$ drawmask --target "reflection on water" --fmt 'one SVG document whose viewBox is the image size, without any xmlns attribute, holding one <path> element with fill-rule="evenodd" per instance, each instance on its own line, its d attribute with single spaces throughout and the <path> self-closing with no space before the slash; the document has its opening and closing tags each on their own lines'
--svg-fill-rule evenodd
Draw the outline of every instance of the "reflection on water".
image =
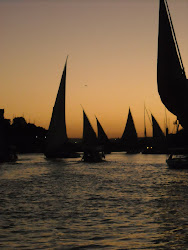
<svg viewBox="0 0 188 250">
<path fill-rule="evenodd" d="M 107 156 L 107 161 L 95 164 L 81 162 L 80 159 L 70 159 L 51 161 L 46 160 L 41 154 L 35 155 L 20 155 L 17 164 L 0 164 L 0 212 L 1 216 L 0 227 L 0 249 L 83 249 L 95 249 L 99 248 L 114 249 L 188 249 L 188 226 L 188 170 L 177 171 L 168 169 L 165 163 L 166 155 L 127 155 L 123 153 L 114 153 Z"/>
</svg>

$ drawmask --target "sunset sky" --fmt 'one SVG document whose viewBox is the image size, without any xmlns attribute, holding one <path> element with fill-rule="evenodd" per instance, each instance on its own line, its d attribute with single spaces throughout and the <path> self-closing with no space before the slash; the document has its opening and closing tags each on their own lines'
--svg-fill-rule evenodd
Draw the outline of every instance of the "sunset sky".
<svg viewBox="0 0 188 250">
<path fill-rule="evenodd" d="M 157 89 L 157 51 L 158 29 L 159 0 L 19 0 L 0 0 L 0 31 L 1 35 L 0 58 L 0 108 L 5 108 L 5 117 L 11 119 L 23 115 L 27 121 L 43 127 L 48 128 L 62 73 L 67 55 L 69 55 L 67 65 L 66 106 L 66 120 L 68 137 L 82 137 L 83 119 L 82 105 L 95 130 L 97 126 L 95 116 L 97 116 L 109 138 L 121 137 L 126 123 L 129 108 L 130 106 L 138 135 L 143 137 L 144 131 L 144 101 L 147 108 L 155 117 L 163 130 L 165 123 L 165 108 L 160 99 Z M 170 10 L 185 70 L 188 77 L 188 0 L 167 0 Z M 167 111 L 167 117 L 171 132 L 173 131 L 175 118 L 171 113 Z M 148 134 L 151 136 L 151 126 L 146 116 Z"/>
</svg>

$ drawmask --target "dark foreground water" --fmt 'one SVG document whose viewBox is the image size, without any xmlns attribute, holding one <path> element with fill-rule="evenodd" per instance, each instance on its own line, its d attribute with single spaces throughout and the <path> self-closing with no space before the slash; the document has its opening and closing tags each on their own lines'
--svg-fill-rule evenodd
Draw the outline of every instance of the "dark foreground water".
<svg viewBox="0 0 188 250">
<path fill-rule="evenodd" d="M 17 163 L 0 165 L 0 249 L 132 249 L 188 249 L 188 170 L 177 171 L 168 169 L 165 155 L 126 155 L 122 153 L 113 153 L 106 157 L 106 162 L 91 164 L 83 163 L 78 159 L 70 159 L 55 161 L 46 160 L 42 154 L 28 155 L 20 155 Z"/>
</svg>

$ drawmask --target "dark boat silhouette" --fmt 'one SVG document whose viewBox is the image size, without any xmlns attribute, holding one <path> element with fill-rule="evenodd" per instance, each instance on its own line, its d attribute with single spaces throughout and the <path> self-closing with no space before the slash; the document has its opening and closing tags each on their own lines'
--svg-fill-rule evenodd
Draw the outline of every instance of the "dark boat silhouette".
<svg viewBox="0 0 188 250">
<path fill-rule="evenodd" d="M 168 163 L 169 168 L 174 169 L 188 169 L 188 156 L 186 155 L 180 155 L 172 156 L 172 153 L 166 161 L 167 165 Z"/>
<path fill-rule="evenodd" d="M 102 147 L 105 154 L 110 154 L 111 152 L 111 144 L 109 139 L 103 128 L 101 124 L 97 118 L 96 116 L 97 123 L 98 135 L 98 142 L 101 147 Z"/>
<path fill-rule="evenodd" d="M 151 114 L 152 134 L 152 138 L 145 137 L 145 147 L 143 151 L 142 150 L 142 154 L 166 154 L 167 152 L 167 143 L 165 135 L 162 130 L 159 124 L 153 115 L 154 114 Z"/>
<path fill-rule="evenodd" d="M 159 17 L 158 47 L 157 75 L 158 91 L 161 99 L 163 103 L 170 112 L 174 114 L 179 122 L 186 131 L 188 131 L 188 97 L 188 80 L 186 77 L 185 71 L 174 29 L 170 13 L 168 6 L 167 0 L 160 0 Z M 187 160 L 186 156 L 182 161 L 182 158 L 176 159 L 172 158 L 172 154 L 167 161 L 167 164 L 171 167 L 175 168 L 177 165 L 177 168 L 181 168 L 181 162 L 183 163 L 182 166 L 184 169 L 185 162 Z"/>
<path fill-rule="evenodd" d="M 129 109 L 128 116 L 126 124 L 122 137 L 120 138 L 120 142 L 123 149 L 124 150 L 128 153 L 137 153 L 139 152 L 138 147 L 138 138 L 135 126 L 131 112 L 130 107 Z"/>
<path fill-rule="evenodd" d="M 65 117 L 65 102 L 66 80 L 66 74 L 67 60 L 66 60 L 63 72 L 58 91 L 55 103 L 53 109 L 52 115 L 49 127 L 45 144 L 45 151 L 44 153 L 47 158 L 67 158 L 80 157 L 80 156 L 76 151 L 76 146 L 71 142 L 70 141 L 67 136 Z"/>
<path fill-rule="evenodd" d="M 95 132 L 84 110 L 83 111 L 83 150 L 83 161 L 88 162 L 101 162 L 104 157 L 104 153 L 101 146 L 100 146 Z"/>
<path fill-rule="evenodd" d="M 184 129 L 188 129 L 188 97 L 188 78 L 187 80 L 180 52 L 175 33 L 168 5 L 166 0 L 160 0 L 159 17 L 158 47 L 157 75 L 158 91 L 161 99 L 166 108 L 175 115 Z"/>
</svg>

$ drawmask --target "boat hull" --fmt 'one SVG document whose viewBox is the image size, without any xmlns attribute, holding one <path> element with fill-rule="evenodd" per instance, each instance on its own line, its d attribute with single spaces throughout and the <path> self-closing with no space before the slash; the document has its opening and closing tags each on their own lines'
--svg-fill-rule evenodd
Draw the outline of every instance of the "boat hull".
<svg viewBox="0 0 188 250">
<path fill-rule="evenodd" d="M 101 158 L 96 158 L 91 157 L 83 159 L 84 162 L 96 163 L 101 162 L 104 160 Z"/>
<path fill-rule="evenodd" d="M 167 159 L 166 162 L 168 164 L 169 168 L 174 169 L 188 169 L 188 159 L 177 158 L 175 159 Z"/>
<path fill-rule="evenodd" d="M 45 154 L 46 158 L 52 159 L 59 158 L 79 158 L 80 156 L 80 154 L 76 152 L 55 152 L 57 153 Z"/>
<path fill-rule="evenodd" d="M 13 162 L 17 161 L 18 158 L 16 154 L 14 153 L 9 153 L 11 154 L 4 155 L 0 154 L 0 163 L 7 162 Z"/>
<path fill-rule="evenodd" d="M 96 163 L 94 162 L 99 162 L 103 161 L 104 155 L 103 155 L 98 152 L 94 152 L 88 153 L 89 152 L 84 152 L 84 154 L 82 160 L 85 162 L 91 162 Z"/>
</svg>

